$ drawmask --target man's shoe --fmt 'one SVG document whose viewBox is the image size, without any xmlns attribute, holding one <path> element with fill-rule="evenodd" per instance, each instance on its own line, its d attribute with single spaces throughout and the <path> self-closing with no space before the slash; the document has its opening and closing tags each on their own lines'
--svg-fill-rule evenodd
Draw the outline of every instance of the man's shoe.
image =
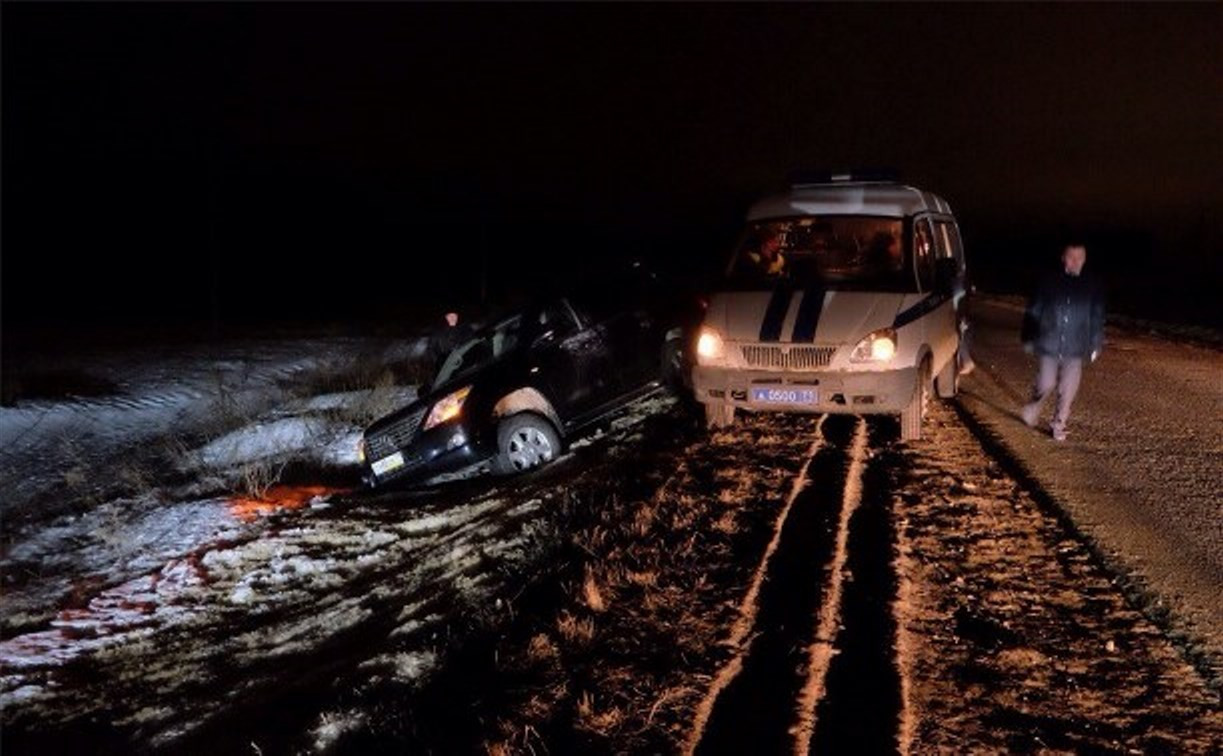
<svg viewBox="0 0 1223 756">
<path fill-rule="evenodd" d="M 1021 410 L 1021 416 L 1024 423 L 1030 428 L 1035 427 L 1039 414 L 1039 406 L 1025 405 Z"/>
<path fill-rule="evenodd" d="M 1053 440 L 1059 442 L 1063 442 L 1067 440 L 1067 434 L 1065 429 L 1058 428 L 1052 430 L 1052 436 Z"/>
</svg>

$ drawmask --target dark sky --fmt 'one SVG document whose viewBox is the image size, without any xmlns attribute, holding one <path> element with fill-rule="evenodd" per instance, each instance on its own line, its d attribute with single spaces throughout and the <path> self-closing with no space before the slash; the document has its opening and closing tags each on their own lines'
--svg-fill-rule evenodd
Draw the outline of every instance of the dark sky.
<svg viewBox="0 0 1223 756">
<path fill-rule="evenodd" d="M 960 214 L 971 254 L 984 272 L 1004 257 L 1050 255 L 1041 245 L 1063 232 L 1086 233 L 1116 247 L 1111 273 L 1123 282 L 1168 253 L 1181 255 L 1196 280 L 1220 274 L 1218 249 L 1223 237 L 1223 5 L 562 5 L 6 4 L 3 13 L 3 309 L 6 327 L 80 322 L 208 321 L 214 308 L 225 323 L 301 319 L 321 321 L 381 317 L 475 293 L 480 254 L 489 256 L 493 290 L 609 255 L 645 255 L 700 268 L 720 259 L 746 205 L 797 167 L 893 166 L 905 179 L 944 194 Z"/>
</svg>

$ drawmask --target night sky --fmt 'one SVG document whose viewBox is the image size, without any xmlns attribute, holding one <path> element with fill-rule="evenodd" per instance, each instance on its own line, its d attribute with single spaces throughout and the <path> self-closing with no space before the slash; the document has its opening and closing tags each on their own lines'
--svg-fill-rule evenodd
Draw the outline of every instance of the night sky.
<svg viewBox="0 0 1223 756">
<path fill-rule="evenodd" d="M 230 330 L 273 322 L 377 324 L 479 297 L 480 259 L 487 259 L 493 301 L 608 258 L 642 257 L 701 276 L 721 263 L 747 204 L 798 167 L 894 166 L 904 179 L 943 194 L 958 212 L 979 281 L 1009 284 L 1056 258 L 1059 238 L 1083 235 L 1118 304 L 1180 305 L 1173 317 L 1218 318 L 1213 296 L 1223 275 L 1223 5 L 712 5 L 404 5 L 6 4 L 3 8 L 3 310 L 5 333 L 24 329 L 127 328 L 165 324 Z"/>
</svg>

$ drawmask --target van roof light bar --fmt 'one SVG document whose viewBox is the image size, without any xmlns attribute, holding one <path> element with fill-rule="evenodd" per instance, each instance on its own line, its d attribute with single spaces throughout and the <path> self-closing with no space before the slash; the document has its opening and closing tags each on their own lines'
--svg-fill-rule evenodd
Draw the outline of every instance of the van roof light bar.
<svg viewBox="0 0 1223 756">
<path fill-rule="evenodd" d="M 810 186 L 823 186 L 845 184 L 874 183 L 897 183 L 899 179 L 899 172 L 894 169 L 882 168 L 884 169 L 859 169 L 848 171 L 795 170 L 789 174 L 789 184 L 794 188 Z"/>
</svg>

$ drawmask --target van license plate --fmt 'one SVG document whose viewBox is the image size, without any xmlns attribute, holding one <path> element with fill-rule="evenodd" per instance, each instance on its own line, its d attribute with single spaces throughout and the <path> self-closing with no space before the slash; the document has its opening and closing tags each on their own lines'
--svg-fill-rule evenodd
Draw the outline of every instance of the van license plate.
<svg viewBox="0 0 1223 756">
<path fill-rule="evenodd" d="M 403 453 L 397 452 L 387 457 L 378 460 L 370 466 L 375 474 L 380 476 L 399 468 L 403 466 L 405 462 Z"/>
<path fill-rule="evenodd" d="M 769 404 L 783 404 L 800 405 L 817 403 L 817 392 L 813 389 L 799 389 L 783 387 L 752 387 L 751 392 L 751 401 Z"/>
</svg>

